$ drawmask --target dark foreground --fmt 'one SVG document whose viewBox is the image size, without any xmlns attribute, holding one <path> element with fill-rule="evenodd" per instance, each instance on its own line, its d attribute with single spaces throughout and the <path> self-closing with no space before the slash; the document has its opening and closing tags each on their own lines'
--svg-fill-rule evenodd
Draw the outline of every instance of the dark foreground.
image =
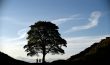
<svg viewBox="0 0 110 65">
<path fill-rule="evenodd" d="M 86 49 L 78 54 L 71 56 L 69 59 L 65 60 L 60 60 L 54 61 L 50 63 L 29 63 L 22 61 L 14 59 L 7 55 L 1 52 L 0 53 L 0 65 L 10 64 L 11 65 L 23 65 L 21 64 L 25 65 L 23 64 L 30 65 L 54 65 L 52 64 L 59 65 L 57 64 L 66 65 L 110 65 L 110 37 L 105 38 L 107 39 L 102 39 L 100 42 L 96 43 L 95 43 L 91 46 Z"/>
</svg>

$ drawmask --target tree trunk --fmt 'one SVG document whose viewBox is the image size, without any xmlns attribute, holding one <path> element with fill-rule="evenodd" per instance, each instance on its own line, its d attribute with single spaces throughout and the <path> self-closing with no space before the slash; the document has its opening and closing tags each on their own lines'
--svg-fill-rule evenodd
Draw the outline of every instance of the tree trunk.
<svg viewBox="0 0 110 65">
<path fill-rule="evenodd" d="M 45 63 L 45 54 L 43 54 L 42 63 Z"/>
<path fill-rule="evenodd" d="M 45 59 L 46 51 L 45 46 L 44 44 L 43 50 L 43 54 L 42 63 L 45 63 Z"/>
<path fill-rule="evenodd" d="M 46 42 L 44 38 L 45 38 L 44 35 L 42 39 L 44 40 L 42 40 L 43 44 L 43 54 L 42 63 L 45 63 L 45 59 L 46 51 L 46 45 L 45 44 Z"/>
</svg>

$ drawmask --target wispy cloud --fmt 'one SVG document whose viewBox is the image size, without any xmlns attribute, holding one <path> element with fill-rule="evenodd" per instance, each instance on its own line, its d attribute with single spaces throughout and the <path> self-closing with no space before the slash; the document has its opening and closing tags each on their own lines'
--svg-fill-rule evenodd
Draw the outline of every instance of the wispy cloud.
<svg viewBox="0 0 110 65">
<path fill-rule="evenodd" d="M 28 28 L 25 28 L 20 30 L 17 32 L 17 36 L 19 37 L 10 38 L 6 37 L 0 37 L 2 39 L 8 39 L 5 41 L 16 41 L 21 40 L 27 37 L 27 34 Z"/>
<path fill-rule="evenodd" d="M 75 14 L 75 15 L 69 17 L 61 18 L 54 20 L 52 20 L 52 22 L 58 25 L 65 23 L 65 22 L 69 22 L 71 20 L 79 20 L 84 18 L 79 18 L 80 15 L 79 14 Z"/>
<path fill-rule="evenodd" d="M 29 29 L 28 28 L 24 28 L 24 29 L 19 30 L 17 34 L 19 35 L 18 39 L 21 39 L 26 37 L 27 33 L 27 32 Z M 16 37 L 16 39 L 17 39 L 17 38 Z"/>
<path fill-rule="evenodd" d="M 95 11 L 91 13 L 90 18 L 88 18 L 89 23 L 88 23 L 85 25 L 72 27 L 72 28 L 66 31 L 66 33 L 69 32 L 78 31 L 88 29 L 92 28 L 98 25 L 99 21 L 100 18 L 102 13 L 99 11 Z"/>
</svg>

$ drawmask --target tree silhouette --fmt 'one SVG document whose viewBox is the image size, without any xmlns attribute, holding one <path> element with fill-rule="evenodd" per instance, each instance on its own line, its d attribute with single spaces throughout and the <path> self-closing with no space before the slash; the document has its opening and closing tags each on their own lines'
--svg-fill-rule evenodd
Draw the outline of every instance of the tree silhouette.
<svg viewBox="0 0 110 65">
<path fill-rule="evenodd" d="M 62 39 L 60 33 L 59 35 L 58 28 L 59 30 L 58 26 L 57 26 L 54 24 L 50 22 L 43 21 L 39 21 L 33 25 L 29 26 L 32 28 L 26 33 L 28 34 L 27 41 L 28 39 L 28 44 L 23 47 L 26 48 L 25 51 L 28 52 L 27 55 L 32 56 L 37 55 L 38 57 L 39 53 L 43 53 L 41 54 L 43 55 L 42 62 L 45 63 L 45 57 L 47 53 L 57 54 L 61 54 L 59 53 L 64 54 L 65 53 L 63 49 L 62 50 L 62 46 L 67 47 L 66 45 L 66 43 L 67 45 L 66 40 Z"/>
</svg>

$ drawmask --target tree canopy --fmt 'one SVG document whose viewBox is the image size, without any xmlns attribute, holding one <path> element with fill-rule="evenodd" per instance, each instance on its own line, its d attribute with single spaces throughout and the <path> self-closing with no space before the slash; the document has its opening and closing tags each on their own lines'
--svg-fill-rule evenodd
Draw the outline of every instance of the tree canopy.
<svg viewBox="0 0 110 65">
<path fill-rule="evenodd" d="M 39 21 L 35 23 L 35 24 L 30 26 L 30 30 L 27 32 L 28 36 L 27 38 L 28 42 L 24 47 L 26 52 L 29 52 L 26 54 L 30 56 L 39 55 L 39 53 L 42 53 L 43 55 L 42 61 L 45 62 L 45 56 L 47 53 L 58 54 L 64 54 L 65 53 L 63 49 L 62 50 L 63 45 L 64 47 L 68 47 L 66 45 L 67 43 L 65 39 L 61 38 L 61 36 L 58 31 L 59 27 L 54 24 L 50 22 L 44 21 Z"/>
</svg>

